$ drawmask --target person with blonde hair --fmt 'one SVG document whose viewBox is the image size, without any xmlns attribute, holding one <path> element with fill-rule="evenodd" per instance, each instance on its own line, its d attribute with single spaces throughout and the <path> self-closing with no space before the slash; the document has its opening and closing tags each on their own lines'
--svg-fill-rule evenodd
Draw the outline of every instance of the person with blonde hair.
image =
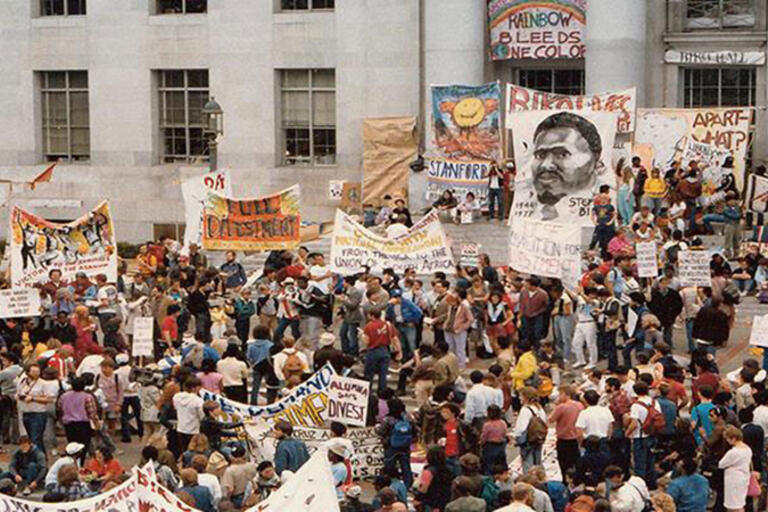
<svg viewBox="0 0 768 512">
<path fill-rule="evenodd" d="M 60 468 L 57 478 L 57 483 L 50 492 L 52 494 L 59 494 L 65 497 L 64 501 L 77 501 L 96 494 L 88 489 L 86 485 L 80 481 L 77 466 L 73 464 L 69 464 Z"/>
<path fill-rule="evenodd" d="M 190 440 L 186 451 L 182 455 L 181 460 L 181 464 L 183 468 L 191 467 L 193 457 L 197 455 L 203 455 L 208 456 L 212 451 L 209 445 L 209 441 L 206 435 L 202 433 L 199 433 L 192 436 Z"/>
<path fill-rule="evenodd" d="M 676 506 L 674 501 L 671 496 L 665 493 L 656 493 L 651 498 L 651 504 L 653 508 L 654 512 L 676 512 Z"/>
<path fill-rule="evenodd" d="M 752 450 L 743 440 L 743 432 L 735 426 L 730 425 L 725 428 L 724 437 L 730 448 L 720 460 L 718 464 L 719 469 L 724 470 L 724 497 L 723 501 L 725 508 L 731 511 L 744 511 L 750 481 L 751 471 Z"/>
<path fill-rule="evenodd" d="M 535 512 L 532 507 L 533 501 L 533 489 L 531 485 L 526 483 L 515 483 L 512 489 L 512 503 L 508 506 L 497 509 L 496 512 Z"/>
</svg>

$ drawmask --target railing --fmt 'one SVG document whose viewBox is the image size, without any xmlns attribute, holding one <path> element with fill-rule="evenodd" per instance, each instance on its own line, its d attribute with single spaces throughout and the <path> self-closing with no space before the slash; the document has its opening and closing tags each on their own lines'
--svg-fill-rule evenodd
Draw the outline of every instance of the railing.
<svg viewBox="0 0 768 512">
<path fill-rule="evenodd" d="M 755 27 L 755 0 L 687 0 L 684 24 L 685 30 L 722 29 Z"/>
</svg>

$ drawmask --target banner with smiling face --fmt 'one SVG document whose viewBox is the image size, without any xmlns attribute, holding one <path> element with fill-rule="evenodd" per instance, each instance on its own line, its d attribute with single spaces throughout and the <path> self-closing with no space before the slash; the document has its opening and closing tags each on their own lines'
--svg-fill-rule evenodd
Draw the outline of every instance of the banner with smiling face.
<svg viewBox="0 0 768 512">
<path fill-rule="evenodd" d="M 455 85 L 443 86 L 432 86 L 432 103 L 433 117 L 432 121 L 433 139 L 437 155 L 444 158 L 464 161 L 475 160 L 500 160 L 500 118 L 499 114 L 501 101 L 500 86 L 498 82 L 478 86 Z"/>
</svg>

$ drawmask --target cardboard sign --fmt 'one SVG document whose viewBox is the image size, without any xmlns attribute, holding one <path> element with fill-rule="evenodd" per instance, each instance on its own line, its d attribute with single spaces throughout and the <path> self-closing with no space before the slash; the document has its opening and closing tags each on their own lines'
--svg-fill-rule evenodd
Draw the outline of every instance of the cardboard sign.
<svg viewBox="0 0 768 512">
<path fill-rule="evenodd" d="M 335 420 L 348 425 L 365 427 L 366 421 L 370 390 L 370 383 L 366 381 L 334 375 L 331 380 L 328 392 L 327 419 Z"/>
<path fill-rule="evenodd" d="M 580 274 L 581 248 L 581 227 L 577 225 L 564 224 L 524 219 L 515 219 L 509 242 L 509 266 L 517 271 L 533 275 L 557 278 L 562 280 L 564 286 L 571 288 L 577 285 Z"/>
<path fill-rule="evenodd" d="M 756 346 L 763 347 L 768 350 L 768 314 L 763 316 L 754 316 L 753 318 L 749 344 Z"/>
<path fill-rule="evenodd" d="M 462 245 L 461 250 L 460 263 L 462 267 L 479 267 L 479 257 L 481 249 L 481 245 L 474 243 L 467 243 Z"/>
<path fill-rule="evenodd" d="M 329 180 L 329 199 L 333 201 L 341 201 L 344 185 L 344 181 L 340 180 Z"/>
<path fill-rule="evenodd" d="M 461 224 L 472 224 L 474 219 L 472 211 L 462 211 L 460 214 L 460 220 Z"/>
<path fill-rule="evenodd" d="M 11 318 L 39 316 L 41 307 L 40 292 L 34 288 L 20 288 L 16 289 L 0 290 L 0 318 Z"/>
<path fill-rule="evenodd" d="M 657 247 L 655 241 L 649 242 L 640 242 L 636 243 L 636 255 L 638 272 L 638 276 L 642 278 L 654 278 L 658 276 L 658 270 Z"/>
<path fill-rule="evenodd" d="M 696 286 L 707 287 L 711 286 L 710 259 L 710 254 L 705 251 L 680 251 L 678 256 L 679 270 L 679 277 L 681 286 Z"/>
<path fill-rule="evenodd" d="M 154 345 L 153 341 L 154 337 L 154 317 L 135 317 L 133 321 L 133 333 L 132 356 L 138 357 L 141 356 L 153 356 L 153 352 Z"/>
</svg>

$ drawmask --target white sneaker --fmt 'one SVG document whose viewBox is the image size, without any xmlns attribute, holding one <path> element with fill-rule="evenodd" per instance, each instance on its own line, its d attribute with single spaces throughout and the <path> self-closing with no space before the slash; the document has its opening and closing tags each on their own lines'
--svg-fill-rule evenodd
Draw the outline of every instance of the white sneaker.
<svg viewBox="0 0 768 512">
<path fill-rule="evenodd" d="M 31 495 L 31 492 L 29 488 L 25 488 L 22 492 L 23 497 L 24 496 L 28 496 Z"/>
<path fill-rule="evenodd" d="M 586 371 L 586 370 L 590 370 L 595 368 L 595 365 L 593 364 L 586 364 L 583 369 Z"/>
<path fill-rule="evenodd" d="M 574 369 L 580 368 L 586 365 L 586 363 L 582 363 L 578 362 L 571 367 Z"/>
</svg>

